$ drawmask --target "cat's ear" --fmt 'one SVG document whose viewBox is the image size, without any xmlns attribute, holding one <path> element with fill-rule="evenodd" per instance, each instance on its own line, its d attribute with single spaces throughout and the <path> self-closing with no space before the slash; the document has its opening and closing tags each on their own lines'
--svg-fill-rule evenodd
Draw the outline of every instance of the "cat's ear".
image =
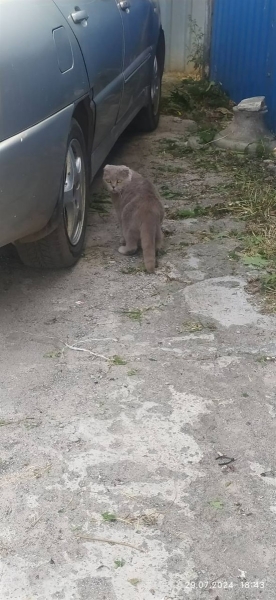
<svg viewBox="0 0 276 600">
<path fill-rule="evenodd" d="M 126 176 L 128 176 L 130 172 L 130 171 L 129 167 L 128 167 L 124 165 L 122 165 L 122 173 Z"/>
</svg>

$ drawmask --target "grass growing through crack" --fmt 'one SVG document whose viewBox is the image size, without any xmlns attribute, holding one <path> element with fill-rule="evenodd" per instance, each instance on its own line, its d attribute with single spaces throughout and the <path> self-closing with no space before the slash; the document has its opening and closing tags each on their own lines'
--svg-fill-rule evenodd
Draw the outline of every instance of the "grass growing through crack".
<svg viewBox="0 0 276 600">
<path fill-rule="evenodd" d="M 114 562 L 115 568 L 119 568 L 124 566 L 126 563 L 127 562 L 123 559 L 118 559 L 114 560 Z"/>
<path fill-rule="evenodd" d="M 205 329 L 205 330 L 214 331 L 216 330 L 216 326 L 215 324 L 210 322 L 204 323 L 200 321 L 184 321 L 178 331 L 182 333 L 187 332 L 191 332 L 191 333 L 195 332 L 199 332 Z"/>
<path fill-rule="evenodd" d="M 127 317 L 133 321 L 138 321 L 140 325 L 141 324 L 144 314 L 152 310 L 159 309 L 163 305 L 160 305 L 156 306 L 151 306 L 145 307 L 141 309 L 137 308 L 133 309 L 123 309 L 119 312 L 123 315 Z"/>
<path fill-rule="evenodd" d="M 63 353 L 62 350 L 53 350 L 44 354 L 44 358 L 57 358 L 61 357 Z"/>
<path fill-rule="evenodd" d="M 140 324 L 142 319 L 143 314 L 143 310 L 141 309 L 132 309 L 128 310 L 123 310 L 122 313 L 123 314 L 133 321 L 138 321 Z"/>
<path fill-rule="evenodd" d="M 106 513 L 102 513 L 102 517 L 104 521 L 109 522 L 116 522 L 117 518 L 116 515 L 113 514 L 108 512 L 104 512 Z"/>
<path fill-rule="evenodd" d="M 126 365 L 127 363 L 127 361 L 123 359 L 123 358 L 118 355 L 114 355 L 112 359 L 112 364 L 115 365 L 119 366 L 122 365 Z"/>
<path fill-rule="evenodd" d="M 132 266 L 124 267 L 121 269 L 121 273 L 126 274 L 133 274 L 146 273 L 145 268 L 143 265 L 140 265 L 136 266 Z"/>
<path fill-rule="evenodd" d="M 138 513 L 132 514 L 134 515 L 129 514 L 125 517 L 120 517 L 112 513 L 106 512 L 102 513 L 102 517 L 105 522 L 114 523 L 119 522 L 137 527 L 143 526 L 152 527 L 157 525 L 158 521 L 159 514 L 156 511 L 152 512 Z"/>
</svg>

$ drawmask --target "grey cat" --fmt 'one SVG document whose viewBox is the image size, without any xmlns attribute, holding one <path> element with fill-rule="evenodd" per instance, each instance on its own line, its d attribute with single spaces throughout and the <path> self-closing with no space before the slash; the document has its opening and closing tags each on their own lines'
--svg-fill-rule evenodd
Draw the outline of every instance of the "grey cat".
<svg viewBox="0 0 276 600">
<path fill-rule="evenodd" d="M 104 183 L 111 195 L 112 201 L 116 211 L 121 228 L 123 237 L 122 244 L 119 248 L 119 252 L 126 255 L 135 254 L 140 246 L 142 247 L 145 267 L 149 273 L 153 273 L 156 265 L 156 252 L 161 248 L 163 240 L 163 234 L 161 230 L 161 226 L 164 215 L 164 209 L 162 203 L 156 190 L 152 183 L 138 173 L 123 165 L 118 166 L 114 165 L 106 165 L 104 169 L 103 179 Z"/>
</svg>

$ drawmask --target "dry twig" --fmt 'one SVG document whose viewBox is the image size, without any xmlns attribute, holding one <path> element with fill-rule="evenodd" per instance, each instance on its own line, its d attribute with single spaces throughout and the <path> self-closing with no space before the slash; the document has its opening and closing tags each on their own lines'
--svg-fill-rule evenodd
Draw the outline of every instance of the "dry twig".
<svg viewBox="0 0 276 600">
<path fill-rule="evenodd" d="M 111 360 L 107 357 L 103 355 L 99 354 L 96 353 L 87 349 L 72 346 L 64 342 L 63 342 L 66 347 L 72 350 L 77 351 L 89 353 L 91 355 L 95 357 L 104 359 L 104 360 L 108 361 Z"/>
</svg>

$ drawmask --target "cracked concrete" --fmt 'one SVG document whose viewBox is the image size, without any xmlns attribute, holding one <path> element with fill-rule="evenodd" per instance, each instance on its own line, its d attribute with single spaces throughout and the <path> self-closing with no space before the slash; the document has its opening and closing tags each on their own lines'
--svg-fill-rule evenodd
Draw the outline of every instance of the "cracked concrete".
<svg viewBox="0 0 276 600">
<path fill-rule="evenodd" d="M 75 269 L 59 273 L 35 272 L 21 266 L 15 257 L 1 256 L 1 308 L 0 501 L 0 600 L 204 600 L 275 600 L 275 520 L 276 510 L 275 481 L 276 356 L 275 317 L 262 314 L 256 300 L 246 292 L 246 283 L 253 269 L 228 259 L 237 242 L 230 237 L 202 241 L 201 231 L 225 232 L 240 228 L 240 223 L 229 218 L 212 220 L 203 217 L 181 221 L 166 221 L 166 251 L 154 276 L 140 272 L 141 256 L 125 258 L 117 253 L 119 234 L 113 211 L 107 216 L 90 215 L 86 251 Z M 164 184 L 175 190 L 201 184 L 199 174 L 190 163 L 158 153 L 158 141 L 169 134 L 168 117 L 155 135 L 136 137 L 128 133 L 117 145 L 108 161 L 127 164 L 154 178 L 161 191 Z M 213 193 L 216 182 L 206 172 L 204 186 Z M 217 459 L 220 453 L 236 460 L 222 467 Z M 66 345 L 91 351 L 108 359 L 71 349 Z M 100 176 L 93 187 L 101 190 Z M 173 198 L 164 201 L 173 206 Z"/>
</svg>

